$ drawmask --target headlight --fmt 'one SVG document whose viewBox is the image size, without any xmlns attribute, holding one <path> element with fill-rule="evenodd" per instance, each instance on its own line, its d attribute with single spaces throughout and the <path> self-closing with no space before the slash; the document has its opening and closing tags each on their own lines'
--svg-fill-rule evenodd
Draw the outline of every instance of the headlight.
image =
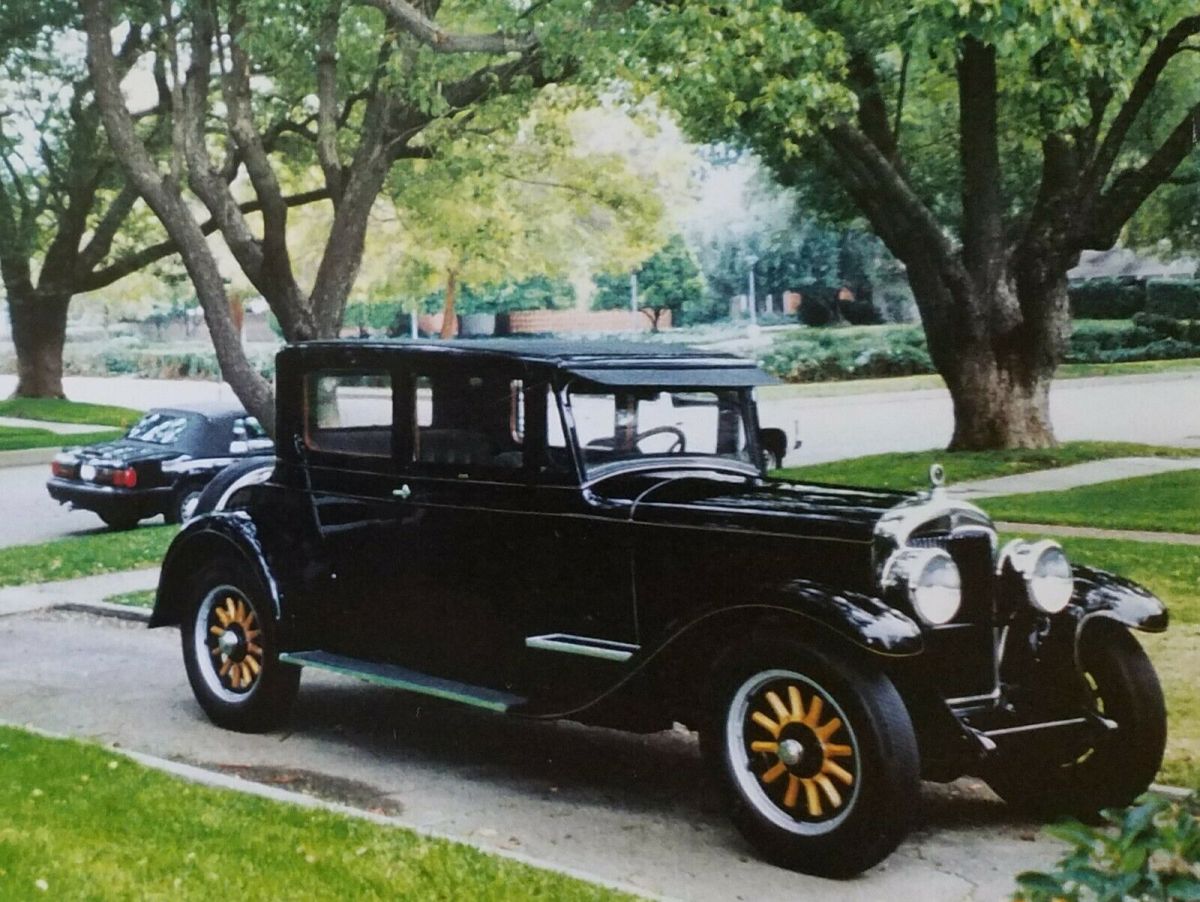
<svg viewBox="0 0 1200 902">
<path fill-rule="evenodd" d="M 950 622 L 958 612 L 961 604 L 961 578 L 957 567 L 947 551 L 935 548 L 905 549 L 894 554 L 888 561 L 883 571 L 882 582 L 885 589 L 899 587 L 906 591 L 911 607 L 925 623 L 936 626 Z"/>
<path fill-rule="evenodd" d="M 1044 540 L 1032 543 L 1021 540 L 1013 540 L 1003 550 L 999 558 L 998 571 L 1002 576 L 1007 566 L 1011 566 L 1024 582 L 1026 595 L 1031 605 L 1042 613 L 1053 614 L 1062 611 L 1071 600 L 1074 589 L 1074 580 L 1071 567 L 1060 545 L 1053 540 Z"/>
</svg>

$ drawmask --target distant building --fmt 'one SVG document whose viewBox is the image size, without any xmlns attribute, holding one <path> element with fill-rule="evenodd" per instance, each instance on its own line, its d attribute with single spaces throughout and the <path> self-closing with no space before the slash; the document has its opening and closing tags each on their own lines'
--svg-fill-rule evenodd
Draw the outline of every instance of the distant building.
<svg viewBox="0 0 1200 902">
<path fill-rule="evenodd" d="M 1125 279 L 1141 281 L 1152 279 L 1190 279 L 1196 277 L 1199 263 L 1195 258 L 1183 257 L 1167 262 L 1154 257 L 1140 255 L 1126 248 L 1114 248 L 1107 251 L 1084 251 L 1077 266 L 1067 272 L 1070 282 L 1080 282 L 1095 279 Z"/>
</svg>

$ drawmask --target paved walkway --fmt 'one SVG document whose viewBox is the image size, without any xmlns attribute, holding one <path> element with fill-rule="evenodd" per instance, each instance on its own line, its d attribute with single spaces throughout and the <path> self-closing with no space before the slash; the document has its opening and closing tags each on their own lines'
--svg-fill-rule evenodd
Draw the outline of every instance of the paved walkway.
<svg viewBox="0 0 1200 902">
<path fill-rule="evenodd" d="M 160 569 L 154 567 L 59 581 L 0 588 L 0 617 L 46 608 L 76 605 L 102 605 L 105 598 L 122 593 L 156 588 Z M 106 605 L 115 611 L 127 613 L 142 610 L 128 606 Z"/>
<path fill-rule="evenodd" d="M 949 494 L 971 500 L 1002 495 L 1057 491 L 1116 480 L 1191 469 L 1200 469 L 1200 458 L 1125 457 L 1093 461 L 1066 467 L 1042 470 L 1010 476 L 951 484 L 947 487 Z"/>
<path fill-rule="evenodd" d="M 1000 531 L 1033 533 L 1051 536 L 1133 541 L 1153 543 L 1200 546 L 1200 534 L 1137 530 L 1105 529 L 1059 525 L 1001 521 L 996 521 L 995 525 Z"/>
</svg>

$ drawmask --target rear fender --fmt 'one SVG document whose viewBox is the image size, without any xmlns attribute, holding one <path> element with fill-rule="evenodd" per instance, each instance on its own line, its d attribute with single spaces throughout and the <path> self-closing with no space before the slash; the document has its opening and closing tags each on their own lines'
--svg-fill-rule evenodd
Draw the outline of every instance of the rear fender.
<svg viewBox="0 0 1200 902">
<path fill-rule="evenodd" d="M 173 540 L 163 561 L 154 608 L 149 624 L 150 628 L 180 624 L 186 612 L 187 597 L 184 591 L 188 579 L 204 565 L 221 556 L 232 556 L 243 563 L 257 576 L 269 599 L 277 623 L 282 615 L 282 593 L 273 575 L 255 523 L 245 511 L 231 511 L 200 517 L 191 521 Z"/>
</svg>

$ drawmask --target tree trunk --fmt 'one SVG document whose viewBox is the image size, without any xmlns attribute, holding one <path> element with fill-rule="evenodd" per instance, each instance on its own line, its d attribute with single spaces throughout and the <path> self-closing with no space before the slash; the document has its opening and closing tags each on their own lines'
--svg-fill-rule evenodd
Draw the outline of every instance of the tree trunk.
<svg viewBox="0 0 1200 902">
<path fill-rule="evenodd" d="M 454 270 L 449 270 L 447 274 L 447 281 L 443 312 L 443 319 L 439 338 L 446 339 L 454 337 L 457 317 L 455 310 L 457 274 Z"/>
<path fill-rule="evenodd" d="M 949 318 L 924 317 L 924 324 L 931 355 L 946 383 L 953 401 L 955 426 L 949 449 L 953 451 L 1016 448 L 1047 448 L 1057 444 L 1050 418 L 1049 393 L 1056 367 L 1066 348 L 1070 331 L 1069 310 L 1064 277 L 1052 279 L 1049 287 L 1001 278 L 992 290 L 997 297 L 975 297 L 966 303 L 957 298 Z"/>
<path fill-rule="evenodd" d="M 34 292 L 26 296 L 10 296 L 9 305 L 13 342 L 16 349 L 18 381 L 13 397 L 65 398 L 62 381 L 63 359 L 67 314 L 71 295 Z"/>
</svg>

